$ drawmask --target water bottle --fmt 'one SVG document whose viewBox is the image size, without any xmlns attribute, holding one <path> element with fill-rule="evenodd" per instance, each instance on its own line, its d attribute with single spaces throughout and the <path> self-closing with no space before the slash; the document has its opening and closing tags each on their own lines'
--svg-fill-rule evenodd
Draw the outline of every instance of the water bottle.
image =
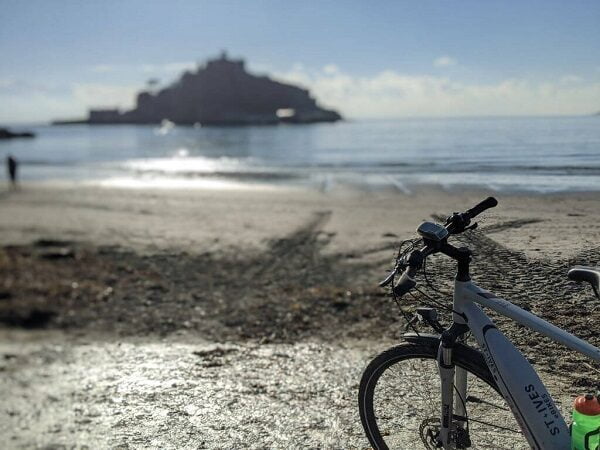
<svg viewBox="0 0 600 450">
<path fill-rule="evenodd" d="M 574 408 L 572 418 L 573 420 L 571 430 L 571 450 L 600 450 L 600 395 L 597 397 L 591 394 L 578 396 L 574 403 Z"/>
</svg>

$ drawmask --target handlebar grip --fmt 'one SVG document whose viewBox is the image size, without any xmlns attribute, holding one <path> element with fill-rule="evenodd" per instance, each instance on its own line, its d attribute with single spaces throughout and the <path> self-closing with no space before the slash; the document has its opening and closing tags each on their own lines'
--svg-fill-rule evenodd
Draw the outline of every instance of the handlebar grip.
<svg viewBox="0 0 600 450">
<path fill-rule="evenodd" d="M 399 297 L 401 297 L 407 293 L 415 287 L 417 283 L 411 276 L 409 273 L 411 268 L 407 268 L 400 278 L 399 282 L 393 287 L 394 294 Z"/>
<path fill-rule="evenodd" d="M 489 197 L 472 208 L 465 212 L 471 218 L 473 218 L 480 214 L 484 211 L 490 208 L 497 206 L 498 202 L 494 197 Z"/>
</svg>

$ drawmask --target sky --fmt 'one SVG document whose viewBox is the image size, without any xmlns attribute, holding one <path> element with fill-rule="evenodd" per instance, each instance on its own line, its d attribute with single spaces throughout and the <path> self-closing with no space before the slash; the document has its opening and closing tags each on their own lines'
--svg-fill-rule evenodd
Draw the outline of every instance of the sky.
<svg viewBox="0 0 600 450">
<path fill-rule="evenodd" d="M 144 87 L 148 79 L 157 78 L 163 86 L 175 81 L 181 72 L 227 50 L 232 57 L 244 58 L 250 71 L 306 86 L 322 105 L 337 109 L 349 118 L 384 118 L 520 115 L 581 115 L 600 111 L 600 1 L 511 0 L 411 1 L 345 1 L 307 0 L 303 2 L 259 0 L 249 1 L 109 0 L 84 2 L 67 0 L 0 0 L 0 123 L 44 121 L 85 116 L 88 107 L 132 107 L 137 92 Z"/>
</svg>

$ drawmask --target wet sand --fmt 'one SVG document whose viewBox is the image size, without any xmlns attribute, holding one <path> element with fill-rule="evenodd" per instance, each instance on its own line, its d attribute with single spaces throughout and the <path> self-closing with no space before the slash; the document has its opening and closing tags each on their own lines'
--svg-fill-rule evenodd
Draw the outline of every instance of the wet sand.
<svg viewBox="0 0 600 450">
<path fill-rule="evenodd" d="M 0 432 L 2 449 L 58 446 L 187 448 L 278 447 L 366 447 L 355 402 L 361 371 L 373 355 L 398 341 L 404 325 L 393 302 L 375 285 L 391 266 L 398 241 L 410 237 L 421 220 L 469 208 L 489 192 L 446 192 L 425 187 L 410 195 L 387 191 L 335 190 L 327 193 L 298 189 L 210 190 L 200 191 L 111 189 L 26 186 L 19 191 L 0 195 L 0 373 L 5 381 L 1 384 Z M 567 281 L 566 272 L 571 263 L 600 264 L 600 197 L 594 193 L 536 196 L 495 194 L 501 204 L 482 219 L 479 230 L 463 235 L 460 242 L 475 250 L 474 281 L 597 345 L 600 308 L 589 289 Z M 582 392 L 598 378 L 599 368 L 531 332 L 501 320 L 499 324 L 537 366 L 567 408 L 571 396 Z M 448 288 L 453 268 L 435 257 L 430 268 L 439 287 Z"/>
</svg>

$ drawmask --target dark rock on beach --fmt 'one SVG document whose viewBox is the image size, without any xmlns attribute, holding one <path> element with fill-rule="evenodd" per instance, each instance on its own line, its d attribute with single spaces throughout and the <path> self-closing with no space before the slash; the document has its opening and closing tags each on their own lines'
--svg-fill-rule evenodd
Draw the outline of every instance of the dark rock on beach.
<svg viewBox="0 0 600 450">
<path fill-rule="evenodd" d="M 7 128 L 0 128 L 0 139 L 24 138 L 31 138 L 35 137 L 34 133 L 30 132 L 14 132 L 10 130 Z"/>
</svg>

